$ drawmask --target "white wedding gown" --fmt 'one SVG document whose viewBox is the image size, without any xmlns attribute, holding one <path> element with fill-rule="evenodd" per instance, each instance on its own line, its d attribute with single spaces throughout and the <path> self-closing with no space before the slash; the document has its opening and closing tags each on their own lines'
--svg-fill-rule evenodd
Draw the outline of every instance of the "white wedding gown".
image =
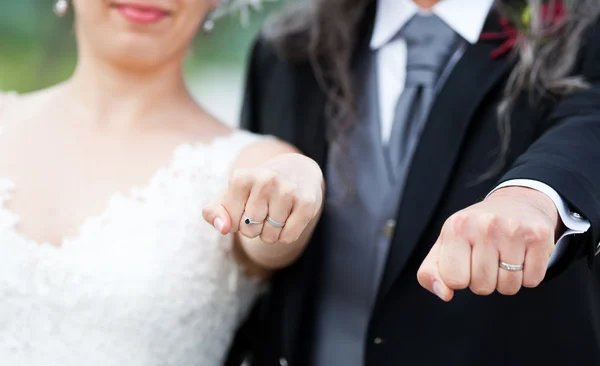
<svg viewBox="0 0 600 366">
<path fill-rule="evenodd" d="M 259 138 L 246 132 L 237 132 L 207 144 L 181 145 L 176 151 L 169 167 L 158 171 L 147 184 L 124 195 L 114 195 L 103 213 L 85 221 L 77 237 L 66 239 L 59 248 L 31 240 L 17 230 L 19 218 L 4 205 L 16 187 L 7 179 L 0 179 L 0 365 L 13 366 L 221 366 L 236 329 L 262 287 L 257 280 L 247 278 L 230 253 L 230 238 L 222 236 L 201 218 L 202 208 L 226 186 L 228 172 L 235 157 L 244 146 Z"/>
</svg>

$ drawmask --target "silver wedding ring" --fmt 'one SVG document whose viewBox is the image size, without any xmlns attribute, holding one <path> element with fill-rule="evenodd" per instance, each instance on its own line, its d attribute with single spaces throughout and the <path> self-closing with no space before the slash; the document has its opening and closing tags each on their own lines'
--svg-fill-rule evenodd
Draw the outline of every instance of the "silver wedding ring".
<svg viewBox="0 0 600 366">
<path fill-rule="evenodd" d="M 245 216 L 244 217 L 244 223 L 247 225 L 253 225 L 262 224 L 262 221 L 255 221 L 250 218 L 251 217 Z"/>
<path fill-rule="evenodd" d="M 524 264 L 518 265 L 509 264 L 501 261 L 499 263 L 499 267 L 507 271 L 513 272 L 522 271 L 524 266 L 522 265 Z"/>
<path fill-rule="evenodd" d="M 283 223 L 281 223 L 273 219 L 269 216 L 266 219 L 267 222 L 271 225 L 276 228 L 282 228 L 286 225 Z"/>
</svg>

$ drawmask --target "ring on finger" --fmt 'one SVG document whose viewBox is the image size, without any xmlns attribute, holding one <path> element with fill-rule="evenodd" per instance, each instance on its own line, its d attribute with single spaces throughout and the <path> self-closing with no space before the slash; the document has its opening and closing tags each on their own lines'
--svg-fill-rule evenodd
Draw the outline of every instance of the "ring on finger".
<svg viewBox="0 0 600 366">
<path fill-rule="evenodd" d="M 272 217 L 268 216 L 267 215 L 266 221 L 271 225 L 274 227 L 279 229 L 284 227 L 285 225 L 285 223 L 282 223 L 275 220 Z"/>
<path fill-rule="evenodd" d="M 249 217 L 245 215 L 243 218 L 244 223 L 247 225 L 258 225 L 264 223 L 261 221 L 255 221 L 253 220 Z"/>
<path fill-rule="evenodd" d="M 524 267 L 524 265 L 523 264 L 517 265 L 506 263 L 501 261 L 500 260 L 499 265 L 500 268 L 510 272 L 515 272 L 522 271 Z"/>
</svg>

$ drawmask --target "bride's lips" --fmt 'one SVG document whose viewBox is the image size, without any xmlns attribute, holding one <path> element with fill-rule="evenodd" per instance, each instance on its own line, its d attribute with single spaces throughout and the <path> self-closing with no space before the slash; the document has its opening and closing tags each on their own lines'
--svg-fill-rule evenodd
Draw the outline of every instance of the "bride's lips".
<svg viewBox="0 0 600 366">
<path fill-rule="evenodd" d="M 131 3 L 119 3 L 114 5 L 114 8 L 120 12 L 125 18 L 134 23 L 149 24 L 158 22 L 170 15 L 169 11 L 159 7 L 151 5 Z"/>
</svg>

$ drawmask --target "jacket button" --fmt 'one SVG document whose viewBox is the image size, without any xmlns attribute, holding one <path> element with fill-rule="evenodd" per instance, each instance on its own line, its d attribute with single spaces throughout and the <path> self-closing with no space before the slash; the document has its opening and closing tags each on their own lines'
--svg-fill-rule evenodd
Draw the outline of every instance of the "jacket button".
<svg viewBox="0 0 600 366">
<path fill-rule="evenodd" d="M 376 338 L 374 338 L 373 342 L 374 344 L 379 345 L 383 343 L 383 339 L 378 337 Z"/>
<path fill-rule="evenodd" d="M 388 220 L 387 220 L 384 226 L 383 232 L 385 236 L 388 240 L 391 240 L 394 234 L 396 226 L 396 221 L 392 219 Z"/>
<path fill-rule="evenodd" d="M 279 361 L 280 366 L 289 366 L 287 360 L 284 358 L 280 358 Z"/>
</svg>

